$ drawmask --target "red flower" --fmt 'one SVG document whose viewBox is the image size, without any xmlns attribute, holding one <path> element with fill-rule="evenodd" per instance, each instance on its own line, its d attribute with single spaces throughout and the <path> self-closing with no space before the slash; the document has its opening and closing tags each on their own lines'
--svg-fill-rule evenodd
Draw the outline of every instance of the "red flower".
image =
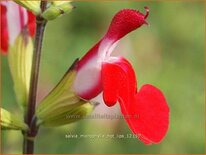
<svg viewBox="0 0 206 155">
<path fill-rule="evenodd" d="M 9 46 L 14 44 L 15 41 L 18 35 L 24 30 L 24 32 L 29 32 L 28 34 L 32 37 L 34 36 L 35 32 L 35 28 L 36 24 L 35 21 L 35 17 L 33 14 L 17 4 L 11 1 L 3 1 L 5 2 L 0 2 L 1 14 L 1 50 L 3 53 L 7 53 Z"/>
<path fill-rule="evenodd" d="M 154 86 L 148 84 L 144 85 L 138 91 L 135 74 L 131 64 L 127 60 L 122 57 L 112 57 L 111 54 L 118 41 L 130 32 L 148 23 L 145 20 L 149 14 L 148 8 L 145 8 L 147 13 L 144 15 L 138 11 L 127 9 L 122 10 L 115 15 L 105 36 L 92 48 L 86 54 L 79 62 L 77 68 L 77 75 L 74 84 L 74 92 L 82 98 L 86 100 L 91 100 L 98 95 L 101 95 L 105 104 L 110 107 L 119 102 L 122 114 L 124 115 L 126 121 L 133 133 L 137 135 L 141 141 L 142 141 L 146 144 L 157 143 L 161 141 L 165 135 L 168 129 L 169 119 L 169 108 L 162 92 Z"/>
</svg>

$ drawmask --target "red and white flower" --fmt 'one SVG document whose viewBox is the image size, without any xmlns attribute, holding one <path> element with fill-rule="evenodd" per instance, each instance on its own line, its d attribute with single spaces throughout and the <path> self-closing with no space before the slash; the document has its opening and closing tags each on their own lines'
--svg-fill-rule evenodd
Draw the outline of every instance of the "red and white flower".
<svg viewBox="0 0 206 155">
<path fill-rule="evenodd" d="M 28 35 L 32 37 L 34 36 L 35 32 L 35 28 L 36 24 L 35 21 L 35 17 L 32 13 L 14 2 L 10 1 L 2 1 L 1 3 L 0 1 L 1 15 L 1 51 L 6 54 L 9 48 L 9 47 L 13 45 L 16 39 L 20 33 L 24 31 L 26 34 L 28 31 Z"/>
<path fill-rule="evenodd" d="M 157 88 L 149 84 L 143 85 L 140 89 L 137 87 L 137 83 L 134 71 L 131 64 L 123 57 L 114 57 L 110 55 L 117 44 L 119 40 L 130 32 L 140 27 L 144 24 L 147 24 L 146 19 L 150 13 L 147 7 L 145 15 L 135 10 L 126 9 L 122 10 L 115 15 L 111 23 L 107 32 L 104 36 L 94 47 L 90 49 L 82 59 L 77 63 L 76 74 L 73 87 L 74 92 L 81 98 L 85 100 L 95 101 L 95 97 L 101 96 L 105 104 L 109 107 L 113 106 L 118 102 L 120 105 L 122 114 L 125 116 L 125 119 L 132 132 L 138 136 L 140 140 L 146 144 L 157 143 L 163 139 L 168 129 L 169 121 L 169 108 L 162 92 Z M 1 50 L 3 53 L 7 53 L 10 46 L 13 46 L 18 36 L 21 34 L 31 37 L 33 37 L 35 33 L 35 16 L 31 13 L 15 3 L 11 1 L 0 2 L 1 12 Z M 11 57 L 12 62 L 11 66 L 17 66 L 13 73 L 14 78 L 19 87 L 19 81 L 23 81 L 27 81 L 27 86 L 29 86 L 30 77 L 25 80 L 25 74 L 18 80 L 16 73 L 21 70 L 22 72 L 22 66 L 26 69 L 24 64 L 29 64 L 25 62 L 18 63 Z M 21 95 L 24 91 L 27 97 L 27 87 L 22 92 L 22 88 L 17 87 L 15 91 Z M 25 59 L 30 62 L 30 59 L 28 60 L 26 56 Z M 13 51 L 14 56 L 17 52 Z M 28 57 L 31 58 L 30 54 Z"/>
<path fill-rule="evenodd" d="M 143 85 L 139 90 L 137 87 L 137 83 L 134 71 L 131 64 L 123 57 L 114 57 L 110 55 L 119 40 L 130 32 L 140 27 L 144 24 L 147 24 L 146 19 L 149 14 L 149 10 L 146 6 L 146 15 L 143 14 L 135 10 L 125 9 L 118 12 L 114 17 L 107 32 L 101 40 L 93 47 L 85 55 L 79 62 L 77 66 L 77 74 L 74 83 L 74 92 L 80 97 L 85 100 L 94 100 L 96 96 L 101 95 L 105 104 L 110 107 L 118 102 L 120 105 L 122 114 L 124 115 L 126 121 L 133 133 L 137 135 L 141 141 L 142 141 L 146 144 L 157 143 L 161 141 L 165 135 L 168 129 L 169 119 L 169 108 L 162 92 L 157 88 L 149 84 Z"/>
<path fill-rule="evenodd" d="M 17 102 L 25 108 L 27 104 L 30 82 L 31 70 L 32 62 L 33 46 L 33 42 L 32 38 L 35 34 L 36 24 L 36 17 L 32 13 L 28 11 L 24 8 L 12 1 L 1 1 L 0 4 L 1 12 L 0 17 L 1 15 L 1 35 L 0 40 L 1 42 L 0 47 L 1 53 L 6 54 L 8 58 L 8 62 L 13 80 L 14 86 L 14 90 L 16 94 Z"/>
</svg>

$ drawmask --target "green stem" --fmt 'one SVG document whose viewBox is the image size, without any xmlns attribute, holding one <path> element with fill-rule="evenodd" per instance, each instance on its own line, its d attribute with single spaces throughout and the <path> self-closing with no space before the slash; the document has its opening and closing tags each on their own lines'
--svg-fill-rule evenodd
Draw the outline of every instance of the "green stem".
<svg viewBox="0 0 206 155">
<path fill-rule="evenodd" d="M 26 133 L 24 133 L 23 152 L 25 154 L 33 154 L 34 150 L 34 138 L 35 138 L 38 131 L 38 127 L 36 125 L 35 110 L 37 93 L 37 89 L 39 73 L 42 45 L 44 33 L 45 28 L 47 21 L 42 18 L 41 16 L 37 16 L 36 21 L 37 26 L 36 29 L 36 33 L 34 45 L 34 49 L 32 63 L 31 75 L 30 86 L 28 102 L 28 104 L 25 116 L 25 121 L 28 125 L 30 127 L 30 131 Z M 41 1 L 41 6 L 42 12 L 46 9 L 47 1 Z"/>
</svg>

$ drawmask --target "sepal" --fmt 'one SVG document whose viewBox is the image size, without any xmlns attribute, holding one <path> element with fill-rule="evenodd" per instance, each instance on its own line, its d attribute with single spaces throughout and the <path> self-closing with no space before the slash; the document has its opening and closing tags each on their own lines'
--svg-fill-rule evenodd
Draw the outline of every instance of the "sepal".
<svg viewBox="0 0 206 155">
<path fill-rule="evenodd" d="M 16 3 L 24 7 L 32 12 L 36 15 L 39 15 L 41 12 L 40 4 L 40 0 L 33 1 L 27 0 L 14 0 Z"/>
<path fill-rule="evenodd" d="M 50 115 L 49 115 L 46 117 L 38 119 L 37 124 L 38 126 L 41 125 L 49 127 L 55 127 L 72 123 L 84 118 L 85 116 L 90 115 L 94 108 L 94 105 L 91 104 L 84 101 L 80 101 L 76 103 L 75 103 L 72 105 L 68 105 L 57 107 L 54 109 L 57 111 L 52 111 L 54 112 Z"/>
<path fill-rule="evenodd" d="M 11 72 L 14 84 L 14 90 L 17 98 L 17 102 L 24 107 L 26 106 L 28 98 L 29 89 L 31 73 L 32 60 L 33 50 L 33 42 L 31 37 L 28 37 L 23 31 L 17 38 L 14 44 L 15 45 L 10 46 L 8 54 L 9 67 L 10 67 Z"/>
<path fill-rule="evenodd" d="M 1 109 L 1 128 L 4 130 L 20 130 L 27 131 L 29 129 L 27 125 L 23 122 L 23 120 L 14 115 L 6 110 L 2 108 Z"/>
<path fill-rule="evenodd" d="M 76 62 L 75 62 L 62 79 L 52 91 L 42 100 L 37 107 L 36 112 L 37 120 L 38 118 L 37 125 L 54 126 L 64 125 L 66 124 L 77 121 L 83 117 L 91 113 L 94 107 L 95 106 L 81 99 L 73 92 L 72 88 L 74 79 L 76 75 L 76 69 L 75 71 L 76 66 Z M 73 116 L 69 118 L 67 116 Z"/>
</svg>

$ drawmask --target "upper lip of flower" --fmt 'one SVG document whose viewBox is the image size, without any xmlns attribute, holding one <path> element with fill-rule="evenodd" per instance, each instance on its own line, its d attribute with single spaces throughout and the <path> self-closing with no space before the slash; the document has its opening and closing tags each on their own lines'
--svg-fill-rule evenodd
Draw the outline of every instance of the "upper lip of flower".
<svg viewBox="0 0 206 155">
<path fill-rule="evenodd" d="M 149 15 L 149 8 L 146 6 L 144 7 L 146 11 L 146 13 L 144 17 L 146 20 Z"/>
<path fill-rule="evenodd" d="M 88 51 L 86 55 L 82 58 L 78 64 L 77 71 L 77 77 L 74 83 L 74 89 L 80 97 L 84 98 L 85 99 L 90 99 L 94 97 L 100 93 L 102 89 L 101 86 L 101 81 L 100 74 L 101 66 L 102 62 L 115 60 L 115 58 L 110 56 L 112 55 L 111 54 L 114 48 L 115 48 L 118 41 L 119 40 L 130 32 L 138 28 L 147 22 L 144 20 L 148 17 L 149 13 L 149 8 L 145 7 L 146 11 L 146 15 L 143 14 L 138 11 L 130 9 L 124 9 L 120 11 L 114 16 L 106 34 L 104 36 L 95 46 Z M 89 74 L 87 78 L 82 76 L 86 74 L 86 73 Z M 85 81 L 85 80 L 93 78 L 93 80 L 91 81 Z M 82 86 L 80 86 L 80 83 L 82 83 Z"/>
</svg>

